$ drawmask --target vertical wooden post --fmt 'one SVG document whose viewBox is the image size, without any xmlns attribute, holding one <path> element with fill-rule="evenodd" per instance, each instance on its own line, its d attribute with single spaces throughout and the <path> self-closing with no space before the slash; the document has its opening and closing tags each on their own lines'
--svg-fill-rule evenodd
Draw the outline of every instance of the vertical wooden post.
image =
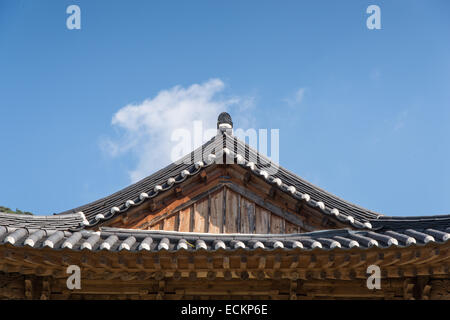
<svg viewBox="0 0 450 320">
<path fill-rule="evenodd" d="M 193 204 L 190 208 L 190 219 L 189 228 L 189 232 L 193 232 L 194 228 L 195 221 L 194 216 L 194 206 Z"/>
<path fill-rule="evenodd" d="M 223 197 L 222 214 L 222 223 L 220 227 L 220 233 L 224 233 L 224 231 L 226 224 L 226 210 L 227 200 L 226 202 L 227 189 L 225 186 L 223 189 Z"/>
</svg>

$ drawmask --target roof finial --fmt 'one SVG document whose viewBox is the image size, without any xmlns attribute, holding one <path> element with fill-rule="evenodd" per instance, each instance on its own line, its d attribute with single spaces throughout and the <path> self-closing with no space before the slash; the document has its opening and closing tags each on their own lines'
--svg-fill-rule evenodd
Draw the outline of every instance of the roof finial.
<svg viewBox="0 0 450 320">
<path fill-rule="evenodd" d="M 217 125 L 218 133 L 225 133 L 232 134 L 233 123 L 230 115 L 226 112 L 222 112 L 218 117 Z"/>
</svg>

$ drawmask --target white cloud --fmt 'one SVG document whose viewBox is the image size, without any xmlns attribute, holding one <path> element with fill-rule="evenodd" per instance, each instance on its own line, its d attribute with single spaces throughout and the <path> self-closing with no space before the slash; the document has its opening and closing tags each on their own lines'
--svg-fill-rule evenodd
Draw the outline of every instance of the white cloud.
<svg viewBox="0 0 450 320">
<path fill-rule="evenodd" d="M 299 104 L 303 101 L 304 96 L 305 92 L 305 88 L 301 88 L 297 90 L 295 94 L 295 102 Z"/>
<path fill-rule="evenodd" d="M 176 142 L 171 142 L 172 134 L 177 130 L 183 129 L 192 131 L 194 121 L 202 121 L 203 130 L 216 128 L 217 117 L 220 112 L 229 110 L 232 105 L 238 105 L 238 110 L 244 112 L 248 111 L 252 104 L 252 98 L 245 99 L 234 97 L 225 99 L 217 96 L 224 90 L 225 84 L 219 79 L 212 79 L 204 83 L 192 85 L 186 88 L 176 86 L 170 89 L 161 91 L 154 97 L 137 104 L 130 104 L 120 109 L 112 118 L 112 126 L 120 128 L 123 135 L 117 141 L 106 139 L 102 141 L 102 148 L 113 156 L 131 152 L 137 157 L 136 167 L 129 173 L 130 179 L 134 182 L 154 172 L 172 161 L 171 154 Z M 249 118 L 237 111 L 237 118 L 233 117 L 234 122 L 240 118 Z"/>
<path fill-rule="evenodd" d="M 306 90 L 306 88 L 299 88 L 299 89 L 295 91 L 295 92 L 291 97 L 284 99 L 285 103 L 286 101 L 288 105 L 292 106 L 296 105 L 300 105 L 303 101 Z"/>
</svg>

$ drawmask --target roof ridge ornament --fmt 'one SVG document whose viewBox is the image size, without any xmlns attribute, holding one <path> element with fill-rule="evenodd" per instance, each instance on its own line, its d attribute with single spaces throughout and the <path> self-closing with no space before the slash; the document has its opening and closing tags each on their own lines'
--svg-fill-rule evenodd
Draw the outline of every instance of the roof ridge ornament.
<svg viewBox="0 0 450 320">
<path fill-rule="evenodd" d="M 218 134 L 221 134 L 226 133 L 230 135 L 232 135 L 233 124 L 232 119 L 229 113 L 225 112 L 223 112 L 219 114 L 217 124 Z"/>
</svg>

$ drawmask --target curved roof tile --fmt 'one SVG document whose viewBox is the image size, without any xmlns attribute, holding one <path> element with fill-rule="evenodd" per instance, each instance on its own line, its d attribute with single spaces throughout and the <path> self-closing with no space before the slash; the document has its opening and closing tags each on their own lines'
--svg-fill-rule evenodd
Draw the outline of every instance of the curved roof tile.
<svg viewBox="0 0 450 320">
<path fill-rule="evenodd" d="M 44 216 L 34 215 L 18 214 L 4 213 L 0 212 L 0 226 L 8 227 L 13 228 L 44 229 L 55 230 L 68 230 L 73 228 L 77 228 L 81 226 L 87 225 L 88 223 L 83 213 L 81 212 L 63 215 Z"/>
<path fill-rule="evenodd" d="M 16 247 L 28 246 L 37 249 L 47 247 L 58 250 L 66 248 L 77 251 L 100 251 L 104 250 L 114 252 L 125 250 L 130 252 L 167 250 L 171 251 L 186 250 L 190 251 L 205 250 L 209 251 L 224 250 L 254 250 L 258 249 L 269 250 L 281 249 L 286 250 L 347 250 L 354 247 L 365 249 L 374 247 L 387 248 L 394 246 L 401 247 L 412 245 L 424 245 L 430 242 L 445 243 L 450 239 L 450 234 L 444 229 L 435 226 L 432 230 L 416 229 L 412 231 L 408 229 L 397 231 L 395 235 L 389 232 L 379 231 L 375 232 L 362 230 L 355 231 L 344 229 L 320 231 L 298 234 L 213 234 L 169 231 L 139 230 L 112 228 L 101 228 L 99 232 L 87 231 L 66 232 L 42 230 L 42 234 L 33 229 L 0 227 L 0 245 L 12 245 Z M 414 239 L 414 242 L 400 241 L 392 241 L 396 238 Z M 302 245 L 292 245 L 298 243 Z"/>
</svg>

